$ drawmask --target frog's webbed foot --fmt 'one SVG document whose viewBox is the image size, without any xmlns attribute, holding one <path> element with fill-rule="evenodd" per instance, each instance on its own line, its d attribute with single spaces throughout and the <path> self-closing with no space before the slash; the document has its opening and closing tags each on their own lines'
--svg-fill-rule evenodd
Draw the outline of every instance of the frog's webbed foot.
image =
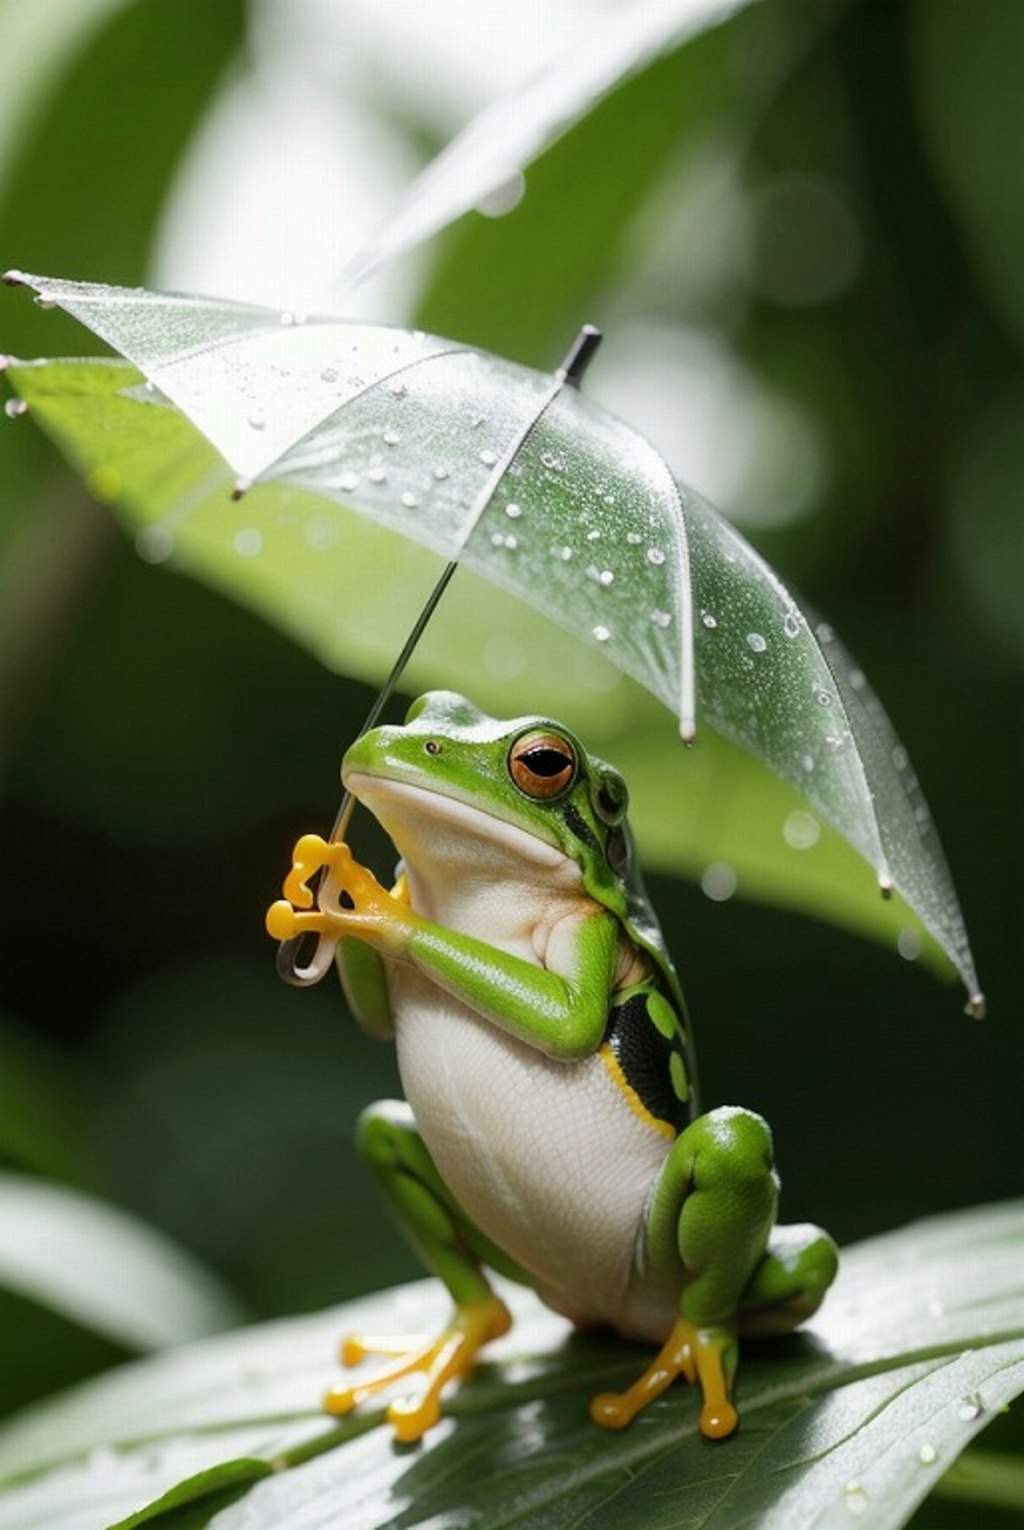
<svg viewBox="0 0 1024 1530">
<path fill-rule="evenodd" d="M 317 834 L 305 834 L 297 841 L 293 854 L 293 864 L 283 883 L 283 898 L 272 904 L 266 915 L 266 929 L 275 940 L 287 940 L 313 933 L 333 944 L 347 936 L 355 936 L 384 947 L 402 943 L 399 931 L 415 917 L 409 908 L 407 894 L 395 896 L 383 888 L 371 871 L 355 860 L 347 843 L 327 841 Z M 315 894 L 308 884 L 320 872 L 324 873 Z"/>
<path fill-rule="evenodd" d="M 681 1316 L 676 1321 L 663 1347 L 638 1380 L 623 1393 L 606 1393 L 595 1396 L 590 1405 L 590 1416 L 594 1422 L 606 1428 L 619 1429 L 626 1427 L 641 1410 L 680 1376 L 690 1382 L 699 1381 L 704 1399 L 699 1423 L 703 1435 L 713 1439 L 727 1438 L 737 1427 L 738 1416 L 730 1398 L 732 1378 L 736 1369 L 737 1348 L 734 1328 L 727 1326 L 697 1327 Z"/>
<path fill-rule="evenodd" d="M 435 1339 L 426 1343 L 411 1339 L 404 1341 L 351 1336 L 342 1343 L 341 1358 L 345 1366 L 353 1365 L 370 1355 L 393 1356 L 393 1363 L 363 1383 L 330 1388 L 323 1399 L 327 1412 L 341 1416 L 402 1378 L 419 1373 L 425 1377 L 425 1387 L 417 1394 L 394 1401 L 386 1414 L 398 1440 L 407 1443 L 419 1440 L 426 1431 L 439 1421 L 441 1394 L 447 1384 L 472 1374 L 480 1348 L 508 1331 L 512 1320 L 504 1302 L 492 1295 L 481 1300 L 457 1306 L 450 1322 Z"/>
</svg>

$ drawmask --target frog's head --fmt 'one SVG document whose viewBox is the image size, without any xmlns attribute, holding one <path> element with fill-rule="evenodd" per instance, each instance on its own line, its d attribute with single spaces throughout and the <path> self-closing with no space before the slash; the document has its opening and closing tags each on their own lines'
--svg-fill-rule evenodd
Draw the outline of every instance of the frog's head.
<svg viewBox="0 0 1024 1530">
<path fill-rule="evenodd" d="M 358 739 L 343 757 L 342 776 L 347 787 L 375 813 L 405 858 L 423 846 L 427 823 L 443 825 L 451 840 L 454 830 L 499 848 L 502 855 L 552 868 L 568 861 L 575 864 L 590 895 L 616 912 L 625 908 L 624 882 L 630 875 L 630 839 L 626 823 L 627 791 L 623 778 L 612 767 L 590 755 L 572 732 L 546 717 L 526 717 L 505 721 L 488 717 L 464 698 L 451 692 L 430 692 L 413 703 L 403 725 L 374 728 Z"/>
</svg>

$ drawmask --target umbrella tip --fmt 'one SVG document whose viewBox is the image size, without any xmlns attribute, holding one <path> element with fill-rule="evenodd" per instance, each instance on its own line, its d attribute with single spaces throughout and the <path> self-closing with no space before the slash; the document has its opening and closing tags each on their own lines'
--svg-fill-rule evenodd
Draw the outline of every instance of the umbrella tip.
<svg viewBox="0 0 1024 1530">
<path fill-rule="evenodd" d="M 970 994 L 968 1001 L 965 1007 L 965 1013 L 970 1017 L 977 1020 L 982 1020 L 986 1019 L 987 1007 L 985 996 L 979 989 Z"/>
<path fill-rule="evenodd" d="M 680 721 L 679 732 L 681 740 L 686 747 L 692 747 L 695 741 L 696 735 L 696 725 L 694 719 L 690 718 L 685 718 Z"/>
<path fill-rule="evenodd" d="M 587 368 L 603 338 L 602 331 L 592 324 L 584 324 L 577 335 L 556 374 L 566 384 L 578 387 Z"/>
<path fill-rule="evenodd" d="M 11 286 L 24 286 L 29 284 L 24 273 L 16 269 L 8 269 L 3 275 L 2 279 L 5 284 Z"/>
<path fill-rule="evenodd" d="M 887 900 L 891 899 L 893 895 L 894 885 L 891 877 L 887 874 L 881 874 L 878 879 L 878 883 L 879 891 L 883 900 Z"/>
<path fill-rule="evenodd" d="M 235 480 L 231 493 L 231 500 L 238 503 L 252 487 L 254 480 L 250 478 L 240 477 Z"/>
</svg>

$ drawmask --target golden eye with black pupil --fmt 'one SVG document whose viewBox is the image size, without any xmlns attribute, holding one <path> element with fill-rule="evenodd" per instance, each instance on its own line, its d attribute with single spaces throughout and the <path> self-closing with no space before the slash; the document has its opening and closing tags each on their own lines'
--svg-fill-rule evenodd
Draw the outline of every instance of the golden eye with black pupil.
<svg viewBox="0 0 1024 1530">
<path fill-rule="evenodd" d="M 513 744 L 509 756 L 509 770 L 515 784 L 524 795 L 537 800 L 551 799 L 562 793 L 573 781 L 576 768 L 576 757 L 572 747 L 561 735 L 545 732 L 533 732 L 523 736 Z"/>
</svg>

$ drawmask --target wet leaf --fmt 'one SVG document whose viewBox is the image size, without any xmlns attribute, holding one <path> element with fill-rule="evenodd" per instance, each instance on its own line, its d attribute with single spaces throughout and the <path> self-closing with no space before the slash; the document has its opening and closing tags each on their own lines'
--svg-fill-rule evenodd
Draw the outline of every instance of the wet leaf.
<svg viewBox="0 0 1024 1530">
<path fill-rule="evenodd" d="M 726 20 L 745 5 L 748 0 L 661 0 L 656 4 L 626 8 L 608 16 L 588 34 L 586 44 L 560 56 L 520 87 L 505 94 L 479 115 L 420 174 L 373 239 L 354 260 L 344 277 L 351 285 L 513 183 L 532 160 L 615 87 L 660 54 L 683 45 L 689 39 Z"/>
<path fill-rule="evenodd" d="M 448 1407 L 446 1419 L 419 1449 L 396 1449 L 377 1411 L 336 1426 L 317 1414 L 315 1399 L 335 1374 L 332 1356 L 339 1334 L 353 1326 L 401 1330 L 442 1321 L 446 1305 L 437 1283 L 419 1283 L 334 1311 L 233 1333 L 123 1368 L 11 1423 L 0 1434 L 0 1526 L 12 1530 L 45 1522 L 50 1530 L 98 1530 L 120 1516 L 129 1524 L 285 1530 L 314 1522 L 375 1526 L 564 1525 L 689 1527 L 693 1530 L 832 1525 L 854 1520 L 878 1530 L 901 1526 L 970 1440 L 1024 1385 L 1024 1292 L 1019 1255 L 1024 1229 L 1024 1204 L 934 1218 L 846 1250 L 838 1283 L 803 1335 L 745 1346 L 738 1387 L 742 1426 L 730 1442 L 714 1446 L 699 1436 L 696 1399 L 685 1386 L 671 1388 L 626 1432 L 608 1435 L 588 1422 L 585 1403 L 594 1390 L 626 1383 L 642 1363 L 642 1348 L 599 1337 L 567 1339 L 567 1327 L 522 1290 L 510 1290 L 518 1324 Z"/>
<path fill-rule="evenodd" d="M 166 1238 L 122 1212 L 71 1189 L 45 1181 L 0 1172 L 0 1285 L 132 1350 L 154 1349 L 219 1330 L 239 1320 L 239 1307 L 210 1275 Z"/>
</svg>

